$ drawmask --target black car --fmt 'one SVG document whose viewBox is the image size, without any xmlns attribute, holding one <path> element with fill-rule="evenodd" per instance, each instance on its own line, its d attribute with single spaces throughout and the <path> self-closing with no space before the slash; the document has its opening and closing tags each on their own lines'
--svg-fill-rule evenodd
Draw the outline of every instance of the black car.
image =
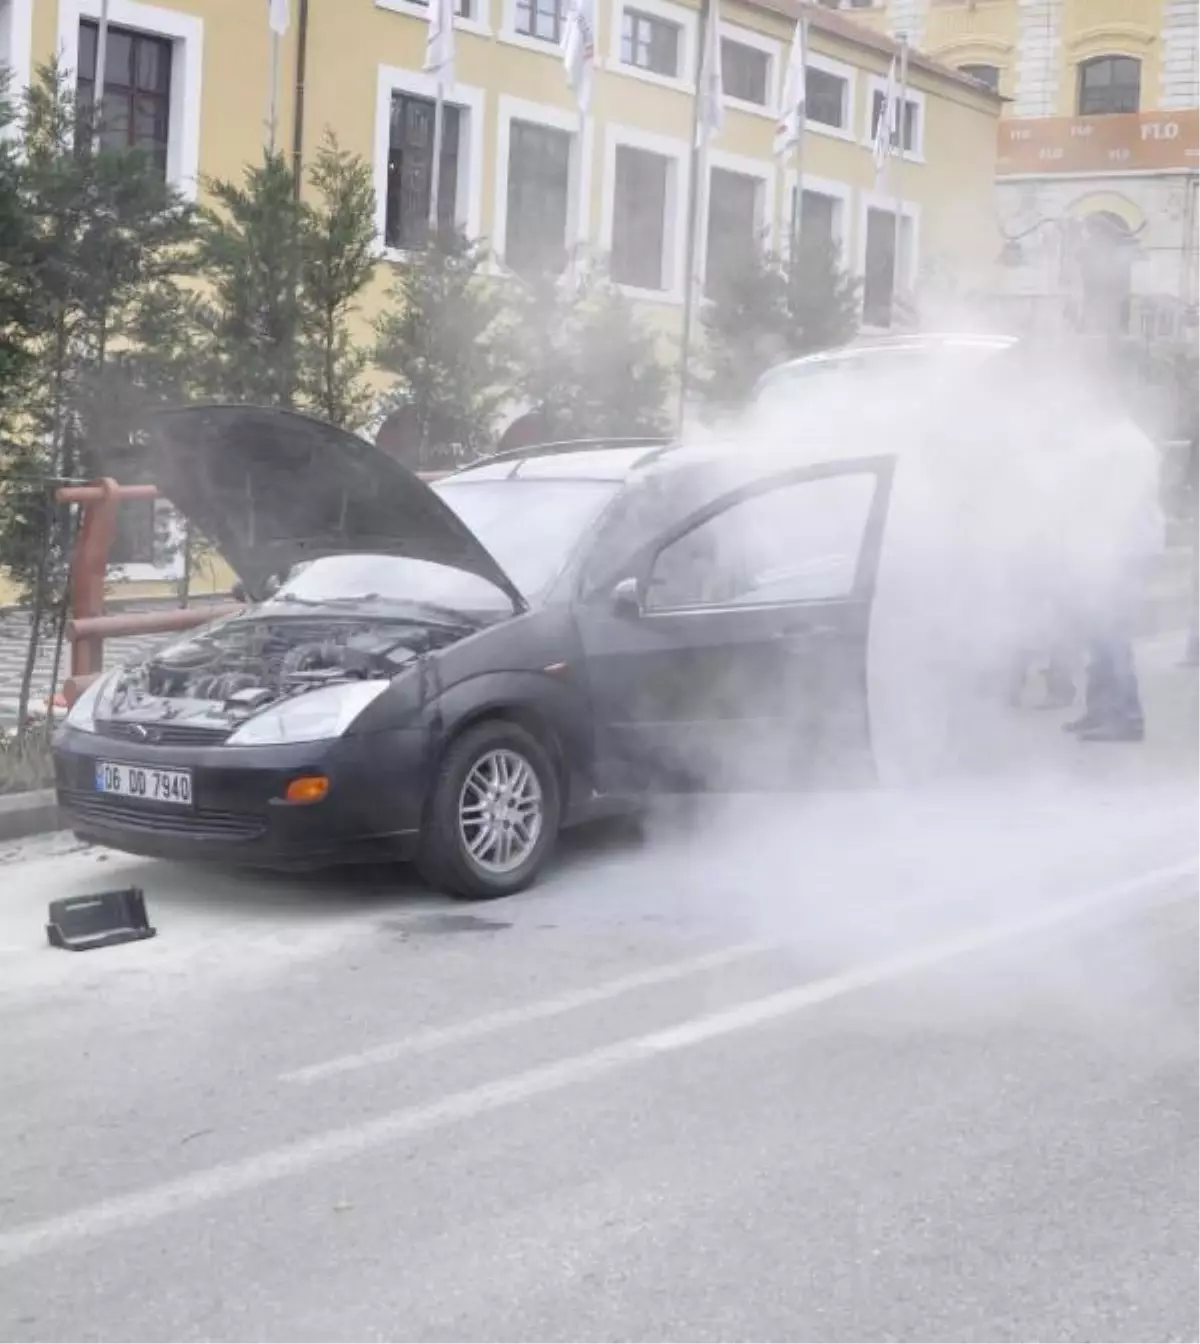
<svg viewBox="0 0 1200 1344">
<path fill-rule="evenodd" d="M 612 442 L 538 448 L 472 465 L 429 486 L 364 440 L 299 414 L 218 405 L 160 413 L 143 435 L 153 480 L 238 572 L 249 606 L 94 682 L 74 705 L 55 743 L 59 805 L 80 838 L 139 854 L 281 868 L 412 858 L 432 883 L 464 898 L 501 896 L 526 886 L 546 863 L 561 827 L 642 804 L 655 791 L 788 789 L 869 772 L 865 663 L 870 607 L 894 464 L 887 456 L 780 470 L 743 449 Z"/>
</svg>

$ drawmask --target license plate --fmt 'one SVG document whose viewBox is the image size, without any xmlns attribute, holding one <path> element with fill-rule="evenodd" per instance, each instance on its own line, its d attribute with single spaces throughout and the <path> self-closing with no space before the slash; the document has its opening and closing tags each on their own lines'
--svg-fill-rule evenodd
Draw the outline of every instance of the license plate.
<svg viewBox="0 0 1200 1344">
<path fill-rule="evenodd" d="M 95 768 L 96 791 L 100 793 L 150 802 L 188 806 L 192 805 L 192 783 L 191 772 L 186 770 L 171 770 L 98 761 Z"/>
</svg>

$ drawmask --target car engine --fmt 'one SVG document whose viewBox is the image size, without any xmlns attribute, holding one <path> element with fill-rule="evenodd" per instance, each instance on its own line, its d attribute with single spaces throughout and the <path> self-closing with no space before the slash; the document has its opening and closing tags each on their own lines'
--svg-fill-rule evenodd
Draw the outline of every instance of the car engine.
<svg viewBox="0 0 1200 1344">
<path fill-rule="evenodd" d="M 459 639 L 466 631 L 414 622 L 315 619 L 235 617 L 192 637 L 158 650 L 142 664 L 129 668 L 119 677 L 110 703 L 113 720 L 193 722 L 198 727 L 233 729 L 239 721 L 279 700 L 340 680 L 392 678 L 423 654 Z"/>
</svg>

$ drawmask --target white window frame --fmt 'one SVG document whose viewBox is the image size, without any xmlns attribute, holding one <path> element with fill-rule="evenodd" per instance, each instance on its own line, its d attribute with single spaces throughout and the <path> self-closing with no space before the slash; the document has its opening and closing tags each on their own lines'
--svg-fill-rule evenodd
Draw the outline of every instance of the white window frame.
<svg viewBox="0 0 1200 1344">
<path fill-rule="evenodd" d="M 613 72 L 661 87 L 690 94 L 694 88 L 694 74 L 696 67 L 696 46 L 698 38 L 698 12 L 673 3 L 669 0 L 619 0 L 614 9 L 610 37 L 610 68 Z M 675 25 L 682 29 L 679 50 L 680 74 L 676 77 L 671 77 L 624 63 L 621 58 L 623 19 L 627 9 L 636 10 Z"/>
<path fill-rule="evenodd" d="M 755 203 L 756 241 L 763 253 L 771 249 L 775 236 L 775 201 L 776 173 L 773 163 L 767 161 L 710 149 L 707 154 L 703 228 L 697 228 L 696 249 L 696 269 L 706 287 L 708 278 L 708 244 L 712 175 L 715 168 L 755 179 L 757 183 Z"/>
<path fill-rule="evenodd" d="M 782 56 L 782 43 L 749 29 L 722 20 L 719 33 L 720 38 L 764 53 L 768 59 L 766 86 L 766 103 L 762 105 L 725 95 L 724 103 L 727 108 L 775 121 L 778 117 L 780 94 L 780 75 Z"/>
<path fill-rule="evenodd" d="M 564 244 L 569 252 L 576 243 L 587 244 L 590 238 L 592 173 L 594 146 L 594 120 L 588 117 L 580 139 L 581 116 L 578 112 L 516 98 L 502 94 L 498 102 L 497 165 L 493 204 L 491 238 L 496 260 L 502 266 L 507 244 L 507 218 L 511 129 L 513 121 L 530 122 L 568 133 L 571 137 L 567 199 L 568 211 Z M 579 226 L 580 210 L 582 210 L 582 238 L 574 238 Z"/>
<path fill-rule="evenodd" d="M 905 94 L 906 101 L 915 106 L 917 119 L 915 145 L 912 151 L 903 151 L 902 156 L 906 162 L 924 164 L 925 160 L 924 151 L 926 128 L 926 99 L 924 93 L 910 85 Z M 873 144 L 872 113 L 875 93 L 886 94 L 887 81 L 885 76 L 870 74 L 868 78 L 861 143 L 868 147 Z"/>
<path fill-rule="evenodd" d="M 8 65 L 12 73 L 12 82 L 9 92 L 13 100 L 18 100 L 23 92 L 31 83 L 33 71 L 32 44 L 33 0 L 0 0 L 0 60 Z"/>
<path fill-rule="evenodd" d="M 661 290 L 621 284 L 617 287 L 630 298 L 666 304 L 683 304 L 687 238 L 687 209 L 691 153 L 688 142 L 647 132 L 637 128 L 608 122 L 606 130 L 602 199 L 601 248 L 607 257 L 612 253 L 615 213 L 616 156 L 619 146 L 657 154 L 669 160 L 664 217 L 662 271 L 666 285 Z"/>
<path fill-rule="evenodd" d="M 809 132 L 852 143 L 856 142 L 858 138 L 856 123 L 858 102 L 857 95 L 857 69 L 853 66 L 810 50 L 806 62 L 806 66 L 845 81 L 843 108 L 844 125 L 840 127 L 832 127 L 811 118 L 807 119 L 805 125 Z M 922 114 L 918 114 L 919 129 L 923 129 Z"/>
<path fill-rule="evenodd" d="M 166 500 L 160 498 L 153 501 L 153 529 L 156 544 L 161 531 L 165 548 L 171 548 L 171 557 L 163 562 L 131 562 L 106 566 L 106 583 L 178 582 L 184 577 L 184 562 L 183 547 L 186 540 L 186 523 L 182 515 Z M 156 555 L 160 548 L 155 544 L 154 548 Z"/>
<path fill-rule="evenodd" d="M 516 27 L 517 7 L 517 0 L 501 0 L 502 10 L 498 39 L 506 44 L 539 54 L 551 57 L 561 62 L 562 58 L 562 49 L 558 44 L 540 39 L 519 31 Z M 594 64 L 597 70 L 603 68 L 598 50 Z"/>
<path fill-rule="evenodd" d="M 877 191 L 864 189 L 859 191 L 855 276 L 865 283 L 865 268 L 867 245 L 868 212 L 873 209 L 895 216 L 897 203 L 894 197 Z M 909 223 L 911 231 L 911 244 L 903 281 L 903 294 L 911 296 L 915 293 L 916 282 L 920 272 L 921 226 L 921 206 L 913 202 L 903 201 L 899 213 Z M 863 293 L 860 297 L 860 311 L 865 298 Z"/>
<path fill-rule="evenodd" d="M 493 36 L 490 20 L 490 0 L 471 0 L 476 13 L 470 18 L 455 15 L 455 30 L 486 37 Z M 428 24 L 428 6 L 414 3 L 410 0 L 374 0 L 375 7 L 387 11 L 418 19 L 423 23 Z"/>
<path fill-rule="evenodd" d="M 197 16 L 132 0 L 109 0 L 108 18 L 111 26 L 130 29 L 172 41 L 172 60 L 167 163 L 167 181 L 191 201 L 198 198 L 201 126 L 204 20 Z M 103 0 L 59 0 L 58 31 L 59 57 L 62 68 L 76 74 L 79 58 L 79 33 L 81 20 L 100 21 Z"/>
<path fill-rule="evenodd" d="M 483 181 L 485 150 L 484 91 L 474 86 L 456 83 L 445 94 L 444 102 L 466 114 L 465 156 L 463 152 L 464 141 L 460 131 L 458 170 L 456 182 L 456 221 L 473 240 L 481 237 L 483 217 Z M 374 185 L 376 196 L 376 246 L 378 255 L 386 260 L 403 261 L 409 254 L 406 250 L 388 247 L 385 242 L 387 179 L 392 94 L 399 93 L 437 101 L 437 84 L 432 74 L 380 64 L 377 75 L 374 157 Z"/>
<path fill-rule="evenodd" d="M 806 173 L 803 176 L 803 187 L 807 191 L 835 199 L 839 203 L 835 217 L 835 235 L 838 246 L 840 265 L 846 272 L 853 272 L 851 246 L 851 224 L 854 217 L 854 188 L 847 182 Z M 784 176 L 785 188 L 782 224 L 786 234 L 782 251 L 784 256 L 790 258 L 792 238 L 791 204 L 797 181 L 795 169 L 788 169 Z"/>
</svg>

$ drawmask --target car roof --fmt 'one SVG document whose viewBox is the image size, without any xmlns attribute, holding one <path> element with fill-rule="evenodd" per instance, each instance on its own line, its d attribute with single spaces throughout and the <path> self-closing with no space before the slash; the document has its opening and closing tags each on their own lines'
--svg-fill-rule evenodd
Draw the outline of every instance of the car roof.
<svg viewBox="0 0 1200 1344">
<path fill-rule="evenodd" d="M 906 335 L 869 337 L 835 349 L 820 352 L 784 362 L 768 370 L 759 381 L 759 387 L 791 371 L 805 372 L 846 362 L 860 363 L 864 359 L 900 353 L 952 351 L 1001 353 L 1018 344 L 1019 338 L 1011 335 L 979 333 L 916 333 Z"/>
<path fill-rule="evenodd" d="M 499 479 L 565 479 L 622 482 L 638 468 L 658 458 L 670 446 L 666 441 L 638 440 L 613 446 L 609 442 L 576 446 L 567 444 L 537 445 L 517 453 L 497 455 L 467 466 L 443 478 L 444 483 L 475 482 Z"/>
</svg>

